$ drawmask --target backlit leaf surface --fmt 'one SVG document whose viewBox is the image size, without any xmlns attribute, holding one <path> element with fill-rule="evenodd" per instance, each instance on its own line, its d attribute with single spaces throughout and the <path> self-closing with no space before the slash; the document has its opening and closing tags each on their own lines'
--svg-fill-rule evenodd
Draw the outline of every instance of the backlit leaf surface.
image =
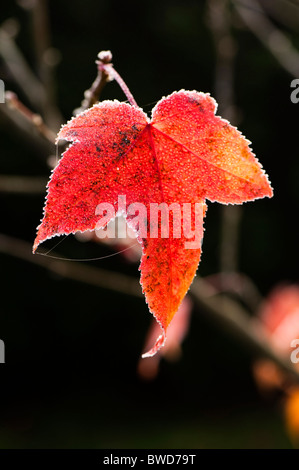
<svg viewBox="0 0 299 470">
<path fill-rule="evenodd" d="M 99 203 L 110 203 L 116 212 L 120 210 L 126 217 L 127 223 L 137 229 L 137 237 L 142 246 L 141 273 L 141 284 L 150 310 L 161 325 L 162 333 L 148 355 L 153 355 L 164 343 L 167 328 L 192 282 L 200 259 L 206 199 L 223 203 L 240 203 L 272 195 L 272 190 L 265 174 L 249 147 L 249 143 L 239 132 L 226 121 L 215 115 L 216 102 L 207 94 L 182 90 L 162 99 L 153 109 L 151 121 L 140 108 L 116 101 L 105 101 L 92 107 L 63 126 L 57 137 L 72 142 L 53 172 L 48 187 L 48 194 L 43 217 L 34 245 L 34 252 L 40 243 L 54 236 L 89 230 L 106 225 L 111 217 L 97 211 Z M 165 221 L 160 213 L 156 221 L 149 217 L 152 203 L 168 205 L 169 210 L 169 232 L 167 237 L 163 236 Z M 127 214 L 129 205 L 141 202 L 146 208 L 147 225 L 146 233 L 141 233 L 135 217 L 139 212 Z M 190 208 L 190 234 L 184 232 L 183 205 Z M 175 203 L 182 209 L 179 220 L 170 206 Z M 186 247 L 193 238 L 199 240 L 194 248 Z M 124 197 L 122 209 L 119 206 L 119 196 Z M 177 236 L 180 227 L 181 237 Z"/>
</svg>

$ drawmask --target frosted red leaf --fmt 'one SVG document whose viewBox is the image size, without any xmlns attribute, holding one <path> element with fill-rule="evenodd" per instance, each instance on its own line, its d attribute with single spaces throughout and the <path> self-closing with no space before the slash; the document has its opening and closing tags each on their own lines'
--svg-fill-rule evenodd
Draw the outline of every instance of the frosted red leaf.
<svg viewBox="0 0 299 470">
<path fill-rule="evenodd" d="M 34 253 L 40 243 L 54 236 L 95 229 L 101 217 L 96 210 L 99 203 L 111 203 L 117 212 L 119 194 L 126 197 L 125 212 L 132 203 L 142 203 L 147 209 L 149 217 L 150 204 L 191 204 L 192 231 L 196 228 L 199 239 L 203 237 L 203 219 L 205 211 L 205 199 L 226 203 L 239 203 L 273 195 L 267 178 L 259 163 L 250 150 L 249 143 L 240 132 L 226 121 L 215 115 L 216 103 L 208 94 L 182 90 L 162 99 L 153 109 L 151 122 L 141 108 L 116 101 L 105 101 L 94 106 L 71 120 L 59 131 L 58 138 L 72 142 L 53 172 L 48 187 L 48 194 L 42 222 L 39 227 L 33 249 Z M 160 324 L 162 333 L 153 347 L 146 355 L 152 355 L 164 344 L 167 328 L 193 280 L 201 255 L 200 243 L 193 250 L 185 247 L 190 240 L 183 232 L 183 220 L 178 221 L 183 235 L 177 239 L 175 232 L 177 221 L 170 210 L 169 215 L 169 237 L 164 239 L 161 235 L 161 217 L 157 221 L 158 238 L 150 237 L 150 223 L 145 236 L 137 233 L 138 241 L 142 244 L 141 273 L 141 284 L 150 310 Z M 126 222 L 131 223 L 129 215 Z"/>
</svg>

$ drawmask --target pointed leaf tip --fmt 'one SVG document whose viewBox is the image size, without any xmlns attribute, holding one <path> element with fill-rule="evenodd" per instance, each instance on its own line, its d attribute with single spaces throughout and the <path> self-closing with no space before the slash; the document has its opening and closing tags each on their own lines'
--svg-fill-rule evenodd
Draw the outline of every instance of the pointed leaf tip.
<svg viewBox="0 0 299 470">
<path fill-rule="evenodd" d="M 142 353 L 142 358 L 152 357 L 153 356 L 164 346 L 166 339 L 166 334 L 164 330 L 163 329 L 163 333 L 158 337 L 154 346 L 147 352 L 143 354 Z"/>
</svg>

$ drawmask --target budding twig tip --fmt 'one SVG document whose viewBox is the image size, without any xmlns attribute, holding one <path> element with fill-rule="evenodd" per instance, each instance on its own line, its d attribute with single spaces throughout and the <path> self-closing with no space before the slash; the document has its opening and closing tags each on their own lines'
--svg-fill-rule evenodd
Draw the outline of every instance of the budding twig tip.
<svg viewBox="0 0 299 470">
<path fill-rule="evenodd" d="M 106 50 L 108 51 L 103 51 L 99 52 L 97 56 L 100 61 L 107 64 L 108 63 L 110 63 L 112 59 L 112 54 L 110 50 Z"/>
</svg>

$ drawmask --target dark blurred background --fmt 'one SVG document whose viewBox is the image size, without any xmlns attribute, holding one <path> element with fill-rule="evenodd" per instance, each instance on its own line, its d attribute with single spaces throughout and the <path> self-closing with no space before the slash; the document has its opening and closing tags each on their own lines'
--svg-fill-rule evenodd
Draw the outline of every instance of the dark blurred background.
<svg viewBox="0 0 299 470">
<path fill-rule="evenodd" d="M 189 332 L 184 341 L 180 359 L 174 363 L 162 357 L 158 373 L 153 380 L 146 380 L 136 371 L 151 318 L 144 299 L 73 280 L 30 261 L 30 250 L 42 213 L 46 190 L 10 189 L 10 177 L 20 177 L 22 181 L 47 181 L 51 171 L 49 156 L 56 150 L 32 128 L 17 126 L 16 110 L 5 111 L 7 104 L 0 104 L 1 233 L 29 243 L 20 248 L 26 260 L 0 238 L 1 286 L 0 337 L 5 343 L 6 363 L 0 365 L 0 447 L 179 448 L 288 448 L 292 446 L 284 426 L 283 398 L 279 392 L 266 396 L 261 395 L 252 374 L 253 353 L 246 346 L 194 304 Z M 1 1 L 0 50 L 0 77 L 28 108 L 43 115 L 45 122 L 56 132 L 60 126 L 51 105 L 41 106 L 36 88 L 36 103 L 29 99 L 23 79 L 23 68 L 15 75 L 7 62 L 18 63 L 11 51 L 11 43 L 23 55 L 34 74 L 54 98 L 51 102 L 61 113 L 61 123 L 69 120 L 96 76 L 95 60 L 100 50 L 111 49 L 115 67 L 125 80 L 139 105 L 148 112 L 161 97 L 181 89 L 209 92 L 219 103 L 219 113 L 229 118 L 252 143 L 252 148 L 268 174 L 274 189 L 274 198 L 247 203 L 238 212 L 236 244 L 232 249 L 238 264 L 230 268 L 246 274 L 264 298 L 280 282 L 297 283 L 299 258 L 297 224 L 299 167 L 297 133 L 299 105 L 290 101 L 291 83 L 299 67 L 294 50 L 299 47 L 299 2 L 287 0 L 234 2 L 154 0 L 150 2 L 109 0 L 60 2 L 22 1 Z M 197 275 L 208 278 L 223 269 L 223 207 L 208 202 L 202 258 Z M 54 251 L 69 258 L 92 258 L 113 254 L 115 248 L 92 241 L 84 243 L 70 235 Z M 138 265 L 120 254 L 112 257 L 82 264 L 139 278 Z M 246 16 L 257 15 L 256 26 L 261 15 L 291 43 L 286 45 L 273 33 L 268 45 L 248 25 L 240 13 L 240 8 Z M 117 84 L 112 81 L 105 88 L 100 98 L 126 100 Z M 291 58 L 291 71 L 280 62 L 271 47 Z M 49 13 L 45 18 L 36 14 L 38 2 L 43 4 L 42 13 Z M 50 248 L 60 240 L 56 239 L 44 245 Z"/>
</svg>

